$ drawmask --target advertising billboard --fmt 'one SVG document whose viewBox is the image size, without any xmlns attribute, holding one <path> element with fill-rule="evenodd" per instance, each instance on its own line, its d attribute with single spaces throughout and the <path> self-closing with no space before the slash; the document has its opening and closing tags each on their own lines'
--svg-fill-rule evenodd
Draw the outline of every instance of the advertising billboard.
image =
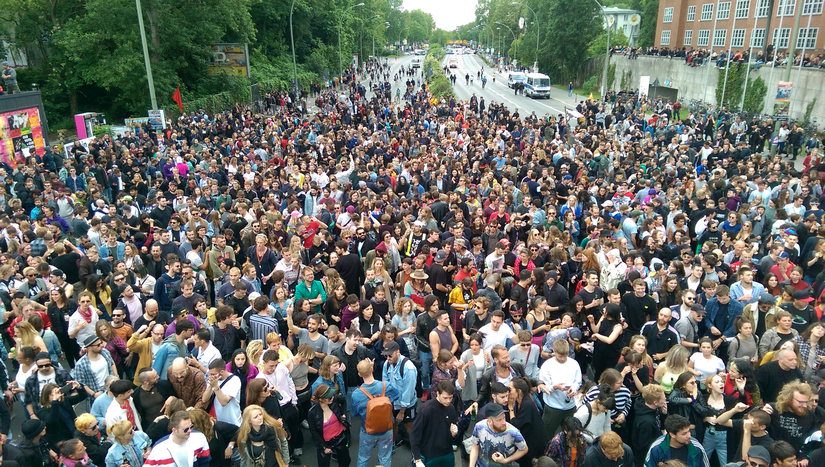
<svg viewBox="0 0 825 467">
<path fill-rule="evenodd" d="M 40 111 L 36 106 L 12 111 L 0 113 L 0 159 L 13 168 L 20 162 L 33 155 L 41 157 L 45 154 L 46 147 L 41 120 Z"/>
<path fill-rule="evenodd" d="M 215 44 L 210 46 L 211 58 L 208 68 L 208 74 L 213 75 L 226 74 L 238 76 L 249 76 L 249 56 L 247 44 L 228 44 Z"/>
<path fill-rule="evenodd" d="M 773 115 L 776 120 L 781 121 L 787 121 L 789 117 L 790 101 L 793 88 L 793 84 L 791 82 L 781 81 L 777 83 L 777 89 L 774 104 Z"/>
</svg>

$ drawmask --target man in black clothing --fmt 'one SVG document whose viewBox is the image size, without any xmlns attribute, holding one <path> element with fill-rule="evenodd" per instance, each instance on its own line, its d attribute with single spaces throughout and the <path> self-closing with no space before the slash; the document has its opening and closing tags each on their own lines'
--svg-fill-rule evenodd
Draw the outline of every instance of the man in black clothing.
<svg viewBox="0 0 825 467">
<path fill-rule="evenodd" d="M 459 434 L 457 425 L 458 415 L 452 402 L 455 391 L 454 382 L 445 380 L 440 382 L 436 387 L 436 396 L 421 405 L 418 414 L 413 423 L 413 427 L 410 434 L 410 442 L 412 454 L 416 467 L 423 467 L 430 464 L 435 465 L 452 465 L 454 459 L 453 444 L 458 444 L 455 440 Z"/>
<path fill-rule="evenodd" d="M 444 264 L 448 256 L 446 250 L 438 250 L 434 257 L 428 273 L 429 277 L 428 282 L 433 291 L 434 295 L 439 298 L 439 303 L 446 304 L 448 296 L 453 287 L 451 276 L 445 269 Z"/>
<path fill-rule="evenodd" d="M 348 243 L 343 240 L 339 240 L 335 245 L 339 258 L 335 266 L 335 268 L 345 283 L 347 294 L 352 294 L 360 296 L 360 289 L 365 279 L 365 272 L 357 253 L 349 253 Z"/>
<path fill-rule="evenodd" d="M 150 367 L 143 369 L 139 373 L 138 378 L 141 384 L 134 391 L 132 398 L 138 413 L 142 420 L 154 420 L 160 415 L 168 397 L 175 395 L 175 392 L 171 384 L 166 380 L 161 380 L 157 372 Z"/>
<path fill-rule="evenodd" d="M 766 402 L 774 402 L 785 384 L 797 379 L 802 380 L 803 376 L 801 372 L 798 368 L 798 361 L 796 353 L 792 350 L 786 349 L 778 352 L 775 360 L 760 367 L 757 372 L 757 381 L 762 398 Z"/>
<path fill-rule="evenodd" d="M 809 436 L 819 429 L 825 417 L 825 412 L 817 406 L 810 403 L 813 394 L 809 384 L 804 382 L 795 381 L 787 384 L 782 388 L 776 403 L 768 405 L 763 409 L 771 415 L 771 422 L 769 432 L 773 440 L 789 442 L 798 452 Z"/>
<path fill-rule="evenodd" d="M 667 323 L 671 322 L 672 312 L 670 308 L 663 308 L 658 312 L 656 321 L 650 321 L 642 327 L 640 334 L 646 338 L 648 343 L 647 351 L 656 363 L 664 360 L 670 348 L 680 343 L 679 333 Z"/>
<path fill-rule="evenodd" d="M 644 323 L 650 320 L 657 307 L 655 300 L 646 293 L 646 286 L 644 280 L 638 279 L 633 282 L 633 293 L 629 293 L 624 295 L 621 300 L 624 310 L 624 316 L 628 325 L 624 333 L 626 335 L 631 336 L 639 334 Z"/>
<path fill-rule="evenodd" d="M 236 349 L 241 348 L 241 343 L 247 339 L 246 333 L 240 326 L 240 321 L 231 306 L 222 305 L 216 311 L 216 323 L 212 329 L 212 343 L 218 350 L 225 361 L 231 361 L 233 353 Z"/>
<path fill-rule="evenodd" d="M 171 218 L 174 212 L 171 206 L 169 205 L 168 200 L 165 196 L 161 195 L 157 200 L 157 205 L 150 214 L 150 218 L 154 220 L 156 225 L 166 228 L 170 223 Z"/>
<path fill-rule="evenodd" d="M 552 319 L 559 319 L 567 307 L 569 300 L 569 295 L 567 289 L 557 282 L 559 276 L 557 271 L 551 270 L 546 275 L 546 280 L 543 289 L 547 305 L 547 309 Z"/>
</svg>

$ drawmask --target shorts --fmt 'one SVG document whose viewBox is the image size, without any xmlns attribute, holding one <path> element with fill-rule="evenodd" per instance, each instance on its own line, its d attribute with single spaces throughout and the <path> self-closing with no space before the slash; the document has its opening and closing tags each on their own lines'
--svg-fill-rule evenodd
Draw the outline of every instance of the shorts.
<svg viewBox="0 0 825 467">
<path fill-rule="evenodd" d="M 417 411 L 417 404 L 413 406 L 405 409 L 404 417 L 401 423 L 405 423 L 414 421 Z M 400 410 L 393 409 L 393 415 L 395 419 L 400 411 Z"/>
</svg>

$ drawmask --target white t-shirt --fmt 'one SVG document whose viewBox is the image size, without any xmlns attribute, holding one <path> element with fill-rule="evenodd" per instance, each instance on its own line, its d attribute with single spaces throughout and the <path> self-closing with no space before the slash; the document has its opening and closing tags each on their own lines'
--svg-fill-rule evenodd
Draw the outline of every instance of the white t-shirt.
<svg viewBox="0 0 825 467">
<path fill-rule="evenodd" d="M 241 388 L 242 384 L 240 378 L 234 375 L 230 375 L 229 380 L 220 381 L 219 386 L 222 384 L 221 391 L 232 399 L 225 405 L 221 404 L 216 396 L 214 403 L 215 412 L 217 420 L 232 424 L 236 426 L 241 426 L 241 410 L 239 401 Z"/>
<path fill-rule="evenodd" d="M 103 356 L 99 356 L 96 360 L 89 359 L 90 363 L 90 367 L 95 376 L 97 387 L 105 387 L 105 382 L 106 378 L 110 375 L 111 370 L 106 360 Z"/>
<path fill-rule="evenodd" d="M 702 374 L 696 378 L 701 383 L 703 383 L 705 379 L 711 377 L 720 372 L 725 370 L 725 366 L 723 361 L 719 357 L 712 355 L 710 359 L 706 359 L 701 352 L 697 352 L 691 355 L 690 360 L 693 364 L 694 369 L 700 372 Z"/>
<path fill-rule="evenodd" d="M 91 322 L 80 330 L 78 330 L 75 339 L 80 345 L 86 338 L 95 334 L 95 325 L 99 318 L 96 312 L 92 310 L 91 317 Z M 67 332 L 71 333 L 75 329 L 79 328 L 81 322 L 85 320 L 80 313 L 77 311 L 70 316 L 68 326 Z"/>
<path fill-rule="evenodd" d="M 492 324 L 488 323 L 480 328 L 479 331 L 484 337 L 484 349 L 490 350 L 495 345 L 502 345 L 506 347 L 506 340 L 515 336 L 515 334 L 511 328 L 507 324 L 502 323 L 498 331 L 493 331 Z"/>
</svg>

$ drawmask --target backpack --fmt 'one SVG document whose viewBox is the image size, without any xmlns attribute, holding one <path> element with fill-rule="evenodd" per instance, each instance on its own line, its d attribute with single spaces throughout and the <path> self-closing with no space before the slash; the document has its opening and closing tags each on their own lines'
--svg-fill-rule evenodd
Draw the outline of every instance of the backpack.
<svg viewBox="0 0 825 467">
<path fill-rule="evenodd" d="M 407 360 L 411 362 L 415 366 L 416 370 L 416 378 L 415 389 L 416 395 L 419 399 L 423 396 L 424 390 L 422 380 L 422 371 L 420 362 L 407 358 Z M 404 377 L 405 365 L 402 365 L 399 373 L 402 378 Z"/>
<path fill-rule="evenodd" d="M 359 389 L 368 399 L 366 407 L 366 414 L 364 424 L 364 428 L 367 433 L 373 435 L 377 435 L 385 433 L 393 429 L 393 406 L 391 400 L 386 395 L 386 383 L 382 383 L 382 390 L 380 396 L 375 396 L 361 387 Z"/>
</svg>

